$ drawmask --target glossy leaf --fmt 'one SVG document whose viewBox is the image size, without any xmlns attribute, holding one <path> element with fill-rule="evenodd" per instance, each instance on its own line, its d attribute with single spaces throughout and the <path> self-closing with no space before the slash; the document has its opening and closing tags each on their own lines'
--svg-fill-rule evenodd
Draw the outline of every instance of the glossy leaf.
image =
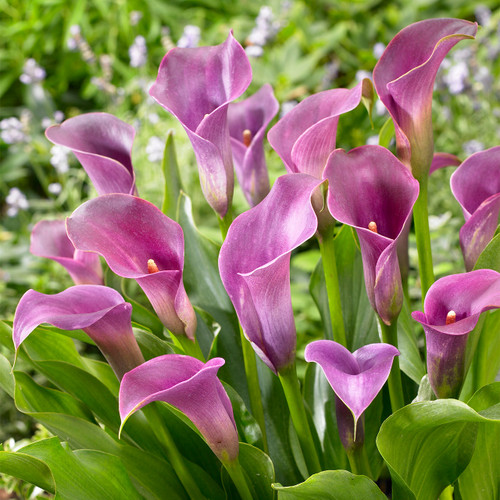
<svg viewBox="0 0 500 500">
<path fill-rule="evenodd" d="M 482 252 L 478 258 L 477 262 L 474 266 L 474 269 L 493 269 L 500 273 L 500 234 L 497 234 L 488 244 Z"/>
<path fill-rule="evenodd" d="M 162 168 L 164 179 L 164 189 L 162 207 L 163 213 L 172 219 L 177 221 L 177 205 L 182 186 L 174 143 L 174 134 L 173 130 L 168 130 L 163 156 L 162 164 Z"/>
<path fill-rule="evenodd" d="M 10 397 L 14 398 L 14 390 L 15 384 L 11 365 L 8 359 L 4 356 L 0 354 L 0 388 L 4 390 Z"/>
</svg>

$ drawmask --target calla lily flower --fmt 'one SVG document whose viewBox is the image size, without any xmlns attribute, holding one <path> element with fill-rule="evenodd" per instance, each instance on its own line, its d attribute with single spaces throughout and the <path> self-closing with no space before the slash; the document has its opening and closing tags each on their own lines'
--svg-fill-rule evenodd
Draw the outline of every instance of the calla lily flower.
<svg viewBox="0 0 500 500">
<path fill-rule="evenodd" d="M 244 50 L 230 32 L 226 42 L 216 46 L 191 48 L 172 48 L 162 60 L 156 81 L 150 90 L 150 95 L 163 107 L 179 119 L 192 143 L 198 164 L 202 189 L 208 203 L 222 219 L 231 205 L 234 185 L 233 164 L 227 118 L 227 111 L 229 103 L 243 94 L 251 80 L 251 66 Z"/>
<path fill-rule="evenodd" d="M 99 195 L 110 193 L 136 194 L 135 177 L 131 157 L 131 153 L 135 132 L 132 126 L 107 113 L 89 113 L 70 118 L 62 123 L 49 127 L 46 131 L 46 137 L 55 144 L 71 149 L 86 171 Z"/>
<path fill-rule="evenodd" d="M 404 229 L 411 216 L 413 206 L 418 196 L 419 188 L 418 183 L 400 161 L 385 148 L 378 146 L 362 146 L 347 153 L 341 149 L 335 150 L 329 158 L 324 174 L 329 183 L 327 204 L 332 216 L 339 221 L 355 228 L 360 241 L 366 288 L 371 305 L 385 323 L 390 324 L 398 316 L 402 306 L 403 296 L 401 277 L 397 254 L 398 243 L 404 234 Z"/>
<path fill-rule="evenodd" d="M 277 373 L 292 365 L 295 360 L 296 334 L 291 301 L 290 284 L 290 255 L 292 250 L 315 234 L 318 223 L 310 198 L 322 182 L 306 174 L 293 174 L 278 178 L 269 194 L 260 204 L 237 217 L 230 227 L 219 257 L 219 267 L 221 278 L 238 315 L 243 331 L 258 355 L 270 369 Z"/>
<path fill-rule="evenodd" d="M 388 45 L 375 67 L 373 74 L 375 87 L 379 96 L 391 115 L 395 125 L 398 156 L 412 171 L 415 178 L 420 179 L 428 174 L 433 155 L 432 108 L 432 94 L 436 75 L 442 61 L 449 51 L 461 40 L 475 38 L 478 24 L 458 19 L 429 19 L 412 24 L 399 32 Z"/>
<path fill-rule="evenodd" d="M 255 206 L 267 195 L 270 189 L 269 178 L 265 159 L 263 143 L 265 131 L 269 123 L 278 112 L 279 104 L 270 85 L 266 84 L 257 92 L 248 98 L 239 102 L 231 103 L 228 108 L 228 119 L 234 165 L 238 180 L 250 206 Z"/>
<path fill-rule="evenodd" d="M 119 410 L 123 426 L 131 414 L 153 401 L 163 401 L 175 407 L 182 412 L 193 422 L 217 457 L 224 462 L 232 462 L 237 458 L 239 451 L 238 437 L 231 404 L 222 384 L 217 377 L 217 371 L 226 362 L 221 358 L 214 358 L 205 363 L 189 356 L 168 354 L 150 360 L 126 374 L 121 383 L 119 397 Z"/>
<path fill-rule="evenodd" d="M 500 307 L 500 273 L 487 269 L 483 269 L 462 274 L 458 274 L 444 277 L 435 282 L 430 288 L 425 298 L 424 305 L 424 312 L 417 311 L 412 313 L 412 318 L 422 324 L 426 336 L 427 346 L 427 366 L 430 383 L 435 393 L 439 398 L 458 397 L 466 374 L 466 350 L 468 335 L 475 327 L 482 312 Z"/>
<path fill-rule="evenodd" d="M 95 252 L 103 256 L 113 272 L 122 277 L 135 279 L 148 297 L 162 323 L 176 336 L 185 335 L 193 341 L 196 329 L 196 318 L 193 308 L 185 291 L 182 279 L 184 260 L 184 241 L 181 227 L 166 216 L 152 204 L 140 198 L 124 194 L 111 194 L 98 197 L 83 204 L 67 219 L 67 233 L 75 247 L 80 250 Z"/>
<path fill-rule="evenodd" d="M 103 285 L 103 274 L 99 256 L 93 253 L 78 251 L 73 245 L 67 236 L 65 222 L 64 220 L 45 220 L 39 222 L 35 225 L 31 234 L 31 241 L 30 250 L 32 254 L 54 260 L 63 266 L 69 273 L 75 284 L 88 284 Z"/>
<path fill-rule="evenodd" d="M 310 96 L 297 105 L 272 127 L 268 134 L 269 143 L 282 159 L 288 173 L 306 173 L 315 177 L 321 179 L 329 154 L 335 149 L 337 128 L 340 115 L 352 110 L 358 106 L 363 96 L 363 86 L 371 85 L 368 80 L 364 80 L 352 89 L 335 89 L 323 91 Z"/>
<path fill-rule="evenodd" d="M 77 285 L 57 294 L 49 295 L 30 290 L 23 295 L 16 309 L 13 326 L 13 340 L 16 350 L 35 328 L 44 323 L 48 323 L 60 329 L 69 330 L 83 329 L 94 342 L 108 361 L 119 379 L 128 371 L 143 363 L 144 359 L 133 334 L 131 323 L 132 306 L 124 301 L 121 295 L 113 289 L 104 286 L 90 285 Z"/>
<path fill-rule="evenodd" d="M 318 363 L 322 369 L 328 381 L 336 395 L 337 405 L 337 420 L 342 443 L 347 450 L 363 442 L 362 430 L 356 429 L 358 421 L 366 409 L 378 394 L 387 380 L 390 373 L 394 357 L 400 354 L 397 348 L 389 344 L 382 343 L 365 345 L 353 353 L 340 344 L 329 340 L 318 340 L 307 345 L 305 351 L 305 361 Z M 344 412 L 346 406 L 349 411 Z"/>
<path fill-rule="evenodd" d="M 457 156 L 447 153 L 434 153 L 431 165 L 429 171 L 429 175 L 440 169 L 451 166 L 457 166 L 461 164 L 461 160 Z"/>
<path fill-rule="evenodd" d="M 460 242 L 465 261 L 466 268 L 469 272 L 474 266 L 479 256 L 494 235 L 498 225 L 500 210 L 500 145 L 474 154 L 467 158 L 457 170 L 452 174 L 450 182 L 453 194 L 462 207 L 466 222 L 460 231 Z"/>
</svg>

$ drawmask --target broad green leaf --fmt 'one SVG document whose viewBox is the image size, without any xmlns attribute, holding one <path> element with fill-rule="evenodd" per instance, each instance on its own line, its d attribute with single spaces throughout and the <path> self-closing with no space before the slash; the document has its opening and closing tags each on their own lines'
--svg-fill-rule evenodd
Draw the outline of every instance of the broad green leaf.
<svg viewBox="0 0 500 500">
<path fill-rule="evenodd" d="M 162 168 L 164 179 L 164 193 L 162 205 L 162 212 L 172 219 L 177 221 L 177 203 L 182 187 L 178 164 L 175 150 L 174 139 L 174 134 L 173 130 L 169 130 L 167 134 L 162 163 Z"/>
<path fill-rule="evenodd" d="M 377 440 L 378 447 L 390 470 L 393 481 L 393 490 L 395 497 L 403 499 L 435 500 L 446 486 L 454 483 L 468 465 L 473 455 L 477 435 L 481 425 L 495 422 L 478 413 L 464 403 L 452 399 L 410 404 L 394 413 L 382 424 Z"/>
<path fill-rule="evenodd" d="M 54 479 L 50 469 L 45 462 L 26 454 L 18 452 L 0 451 L 0 473 L 6 474 L 31 483 L 49 492 L 54 493 L 55 489 Z"/>
<path fill-rule="evenodd" d="M 0 321 L 0 344 L 7 348 L 12 352 L 14 351 L 14 347 L 12 337 L 12 330 L 11 325 L 4 321 Z"/>
<path fill-rule="evenodd" d="M 175 352 L 166 340 L 163 340 L 149 331 L 147 331 L 142 327 L 134 328 L 134 334 L 143 355 L 146 361 L 155 357 Z"/>
<path fill-rule="evenodd" d="M 71 500 L 86 500 L 90 498 L 97 500 L 112 500 L 137 499 L 141 498 L 133 486 L 123 466 L 116 456 L 93 450 L 83 450 L 72 452 L 61 445 L 57 438 L 49 438 L 49 439 L 38 441 L 23 448 L 19 451 L 41 460 L 48 464 L 53 475 L 54 479 L 57 498 Z"/>
<path fill-rule="evenodd" d="M 395 137 L 395 130 L 394 123 L 391 117 L 389 117 L 384 124 L 380 130 L 379 135 L 379 145 L 388 148 L 392 139 Z"/>
<path fill-rule="evenodd" d="M 492 269 L 500 273 L 500 234 L 497 234 L 488 244 L 479 257 L 474 267 L 474 270 L 479 269 Z"/>
<path fill-rule="evenodd" d="M 238 459 L 244 474 L 246 477 L 247 483 L 254 499 L 265 500 L 273 500 L 273 491 L 270 485 L 275 481 L 273 464 L 269 456 L 259 449 L 252 446 L 246 443 L 240 443 L 240 449 Z M 239 500 L 240 497 L 226 470 L 222 468 L 222 476 L 227 498 L 231 500 Z"/>
<path fill-rule="evenodd" d="M 12 398 L 14 398 L 14 390 L 15 386 L 14 377 L 12 373 L 12 368 L 10 363 L 8 359 L 4 356 L 0 354 L 0 387 Z"/>
<path fill-rule="evenodd" d="M 458 479 L 460 492 L 463 499 L 498 500 L 500 492 L 500 422 L 486 423 L 480 426 L 473 456 L 468 466 Z M 468 402 L 469 406 L 481 414 L 488 413 L 489 409 L 496 406 L 497 418 L 500 418 L 500 381 L 481 388 Z"/>
<path fill-rule="evenodd" d="M 387 498 L 372 480 L 365 476 L 358 476 L 344 470 L 328 470 L 315 474 L 302 483 L 294 486 L 283 487 L 279 484 L 274 484 L 272 487 L 278 491 L 278 500 L 309 500 L 313 499 L 330 500 L 359 500 L 363 499 L 378 500 L 383 500 Z"/>
</svg>

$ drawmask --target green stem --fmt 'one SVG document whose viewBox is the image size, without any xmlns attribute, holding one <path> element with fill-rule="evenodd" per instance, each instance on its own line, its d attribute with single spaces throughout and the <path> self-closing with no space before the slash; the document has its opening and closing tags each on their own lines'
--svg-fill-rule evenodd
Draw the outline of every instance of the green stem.
<svg viewBox="0 0 500 500">
<path fill-rule="evenodd" d="M 268 447 L 264 411 L 262 401 L 255 353 L 250 343 L 246 338 L 240 324 L 240 332 L 245 371 L 246 375 L 250 401 L 251 410 L 253 415 L 261 429 L 263 441 L 263 450 L 268 454 Z"/>
<path fill-rule="evenodd" d="M 295 362 L 288 368 L 278 373 L 279 378 L 283 388 L 290 412 L 293 424 L 297 434 L 308 469 L 310 475 L 321 471 L 321 467 L 309 425 L 303 401 L 296 370 Z"/>
<path fill-rule="evenodd" d="M 347 348 L 347 343 L 341 304 L 340 292 L 338 278 L 335 253 L 333 232 L 333 228 L 324 234 L 318 235 L 319 244 L 322 260 L 328 298 L 329 307 L 333 338 L 337 342 Z"/>
<path fill-rule="evenodd" d="M 427 191 L 428 176 L 423 176 L 419 182 L 420 188 L 419 195 L 415 203 L 413 210 L 413 215 L 415 227 L 416 239 L 418 254 L 419 267 L 422 295 L 422 304 L 428 290 L 435 280 L 434 276 L 428 216 L 428 189 Z"/>
<path fill-rule="evenodd" d="M 161 416 L 155 403 L 144 406 L 143 411 L 150 424 L 155 435 L 163 447 L 167 458 L 191 499 L 196 500 L 205 498 L 202 494 L 195 480 L 192 476 L 170 433 L 165 425 Z"/>
<path fill-rule="evenodd" d="M 200 360 L 200 361 L 205 362 L 205 358 L 202 352 L 198 342 L 196 339 L 194 341 L 190 340 L 187 336 L 183 335 L 176 335 L 172 334 L 171 338 L 175 345 L 179 347 L 183 350 L 185 354 L 193 357 Z"/>
<path fill-rule="evenodd" d="M 394 357 L 394 358 L 390 374 L 388 380 L 388 384 L 392 411 L 393 413 L 404 406 L 405 406 L 401 379 L 401 375 L 398 356 Z M 394 319 L 392 325 L 386 325 L 379 317 L 379 322 L 381 329 L 383 342 L 390 344 L 397 348 L 398 347 L 397 336 L 397 319 Z"/>
<path fill-rule="evenodd" d="M 226 237 L 229 228 L 233 220 L 233 214 L 232 209 L 233 208 L 229 207 L 226 214 L 223 218 L 218 217 L 219 226 L 221 231 L 222 239 L 224 241 Z"/>
<path fill-rule="evenodd" d="M 223 462 L 223 464 L 229 474 L 239 493 L 242 500 L 253 500 L 253 496 L 251 493 L 246 480 L 244 476 L 243 471 L 239 462 L 238 459 L 231 462 Z"/>
<path fill-rule="evenodd" d="M 346 451 L 351 469 L 352 473 L 358 475 L 365 475 L 370 478 L 373 478 L 371 468 L 366 451 L 364 443 L 352 450 Z"/>
<path fill-rule="evenodd" d="M 444 489 L 439 497 L 439 500 L 453 500 L 454 496 L 453 495 L 454 490 L 453 486 L 449 485 Z"/>
</svg>

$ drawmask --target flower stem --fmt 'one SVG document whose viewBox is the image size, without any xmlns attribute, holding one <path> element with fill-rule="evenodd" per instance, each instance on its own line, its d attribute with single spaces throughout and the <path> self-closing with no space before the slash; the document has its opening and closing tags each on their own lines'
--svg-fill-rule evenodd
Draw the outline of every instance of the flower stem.
<svg viewBox="0 0 500 500">
<path fill-rule="evenodd" d="M 394 358 L 390 374 L 388 379 L 388 383 L 391 405 L 392 411 L 393 413 L 399 409 L 405 406 L 401 379 L 401 375 L 398 356 L 394 357 Z M 386 325 L 379 317 L 379 322 L 382 334 L 382 339 L 384 343 L 390 344 L 397 348 L 398 347 L 397 336 L 397 319 L 394 319 L 391 325 Z"/>
<path fill-rule="evenodd" d="M 242 349 L 246 376 L 250 400 L 251 411 L 261 429 L 263 442 L 263 450 L 268 454 L 267 432 L 266 434 L 265 419 L 258 375 L 256 358 L 255 353 L 250 343 L 246 338 L 240 325 L 241 344 Z"/>
<path fill-rule="evenodd" d="M 439 500 L 453 500 L 454 496 L 453 494 L 454 490 L 453 486 L 449 485 L 443 490 L 439 497 Z"/>
<path fill-rule="evenodd" d="M 321 471 L 321 467 L 307 418 L 296 371 L 295 362 L 290 367 L 278 373 L 279 378 L 283 388 L 290 412 L 293 424 L 297 433 L 298 437 L 310 475 Z"/>
<path fill-rule="evenodd" d="M 415 203 L 413 211 L 418 255 L 419 267 L 422 295 L 422 304 L 428 290 L 434 281 L 434 277 L 430 236 L 428 216 L 428 176 L 424 176 L 419 181 L 420 188 L 419 195 Z"/>
<path fill-rule="evenodd" d="M 195 480 L 192 476 L 170 433 L 163 420 L 154 401 L 142 409 L 155 435 L 163 447 L 168 460 L 192 500 L 204 499 L 205 498 L 202 494 Z"/>
<path fill-rule="evenodd" d="M 219 226 L 221 231 L 222 239 L 224 241 L 226 237 L 229 228 L 233 220 L 233 214 L 232 209 L 233 208 L 229 207 L 226 214 L 223 218 L 218 217 Z"/>
<path fill-rule="evenodd" d="M 253 500 L 253 496 L 250 491 L 242 469 L 238 459 L 231 462 L 224 462 L 223 464 L 229 474 L 239 493 L 242 500 Z"/>
<path fill-rule="evenodd" d="M 351 473 L 358 475 L 365 475 L 370 478 L 373 478 L 371 468 L 366 451 L 366 449 L 363 442 L 363 444 L 350 451 L 346 451 L 351 469 Z"/>
<path fill-rule="evenodd" d="M 319 234 L 318 238 L 325 278 L 329 307 L 333 338 L 337 342 L 347 348 L 347 343 L 345 330 L 342 311 L 337 269 L 334 244 L 333 227 L 324 234 Z"/>
</svg>

